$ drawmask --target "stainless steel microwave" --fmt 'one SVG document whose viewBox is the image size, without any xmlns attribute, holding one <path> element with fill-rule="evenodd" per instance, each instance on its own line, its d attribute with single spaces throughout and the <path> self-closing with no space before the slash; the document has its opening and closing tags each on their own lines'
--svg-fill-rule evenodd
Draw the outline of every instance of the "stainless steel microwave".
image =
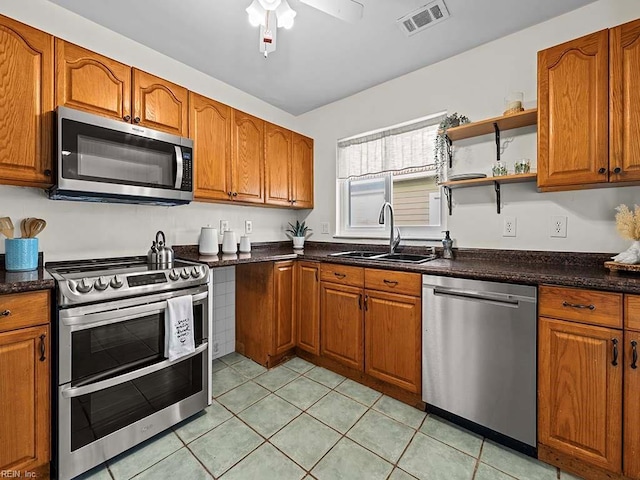
<svg viewBox="0 0 640 480">
<path fill-rule="evenodd" d="M 193 140 L 64 107 L 57 107 L 56 185 L 49 190 L 49 198 L 59 200 L 74 200 L 127 203 L 142 203 L 164 205 L 175 205 L 186 204 L 193 200 Z"/>
</svg>

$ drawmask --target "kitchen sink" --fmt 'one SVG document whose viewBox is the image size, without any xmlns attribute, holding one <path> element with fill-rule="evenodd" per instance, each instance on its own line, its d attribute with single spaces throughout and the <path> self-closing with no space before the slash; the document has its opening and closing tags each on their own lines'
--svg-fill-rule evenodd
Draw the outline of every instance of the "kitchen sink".
<svg viewBox="0 0 640 480">
<path fill-rule="evenodd" d="M 331 254 L 330 256 L 340 257 L 353 258 L 370 258 L 382 255 L 385 255 L 380 252 L 364 251 L 345 251 L 347 252 L 342 252 Z"/>
<path fill-rule="evenodd" d="M 385 254 L 375 257 L 375 260 L 391 261 L 395 262 L 410 263 L 421 263 L 436 259 L 437 258 L 435 254 L 423 255 L 414 254 L 392 253 L 388 253 L 390 254 Z"/>
<path fill-rule="evenodd" d="M 384 261 L 407 263 L 423 263 L 437 258 L 435 254 L 424 255 L 397 253 L 386 253 L 366 251 L 348 251 L 346 252 L 341 252 L 332 254 L 329 256 L 339 257 L 368 259 Z"/>
</svg>

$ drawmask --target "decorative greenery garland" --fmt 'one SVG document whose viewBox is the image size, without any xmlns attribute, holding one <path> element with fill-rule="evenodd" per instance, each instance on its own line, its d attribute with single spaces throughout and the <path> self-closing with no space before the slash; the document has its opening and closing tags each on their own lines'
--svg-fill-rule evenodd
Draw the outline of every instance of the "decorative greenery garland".
<svg viewBox="0 0 640 480">
<path fill-rule="evenodd" d="M 447 146 L 446 133 L 449 128 L 456 127 L 470 122 L 469 118 L 463 115 L 459 115 L 455 111 L 454 113 L 445 117 L 439 125 L 438 133 L 435 141 L 434 154 L 434 163 L 436 167 L 436 182 L 440 183 L 444 167 L 447 161 Z"/>
</svg>

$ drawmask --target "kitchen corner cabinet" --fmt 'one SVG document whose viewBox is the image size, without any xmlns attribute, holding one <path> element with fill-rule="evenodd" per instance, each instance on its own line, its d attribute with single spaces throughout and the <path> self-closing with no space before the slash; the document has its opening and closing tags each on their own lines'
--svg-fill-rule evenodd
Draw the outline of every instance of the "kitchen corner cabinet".
<svg viewBox="0 0 640 480">
<path fill-rule="evenodd" d="M 265 134 L 265 181 L 266 203 L 271 205 L 298 208 L 313 208 L 313 140 L 274 124 L 266 123 Z"/>
<path fill-rule="evenodd" d="M 57 38 L 55 43 L 56 63 L 56 104 L 119 120 L 130 121 L 131 117 L 131 67 L 86 49 Z"/>
<path fill-rule="evenodd" d="M 133 122 L 137 124 L 176 135 L 186 137 L 188 133 L 188 90 L 185 88 L 140 70 L 133 68 Z"/>
<path fill-rule="evenodd" d="M 52 183 L 52 174 L 54 83 L 53 75 L 54 49 L 52 36 L 6 17 L 0 15 L 0 100 L 0 121 L 3 125 L 0 129 L 0 183 L 7 184 L 46 187 Z"/>
<path fill-rule="evenodd" d="M 302 349 L 315 355 L 320 355 L 320 285 L 319 276 L 320 266 L 319 262 L 298 261 L 296 267 L 296 279 L 297 287 L 296 296 L 297 346 Z"/>
<path fill-rule="evenodd" d="M 640 181 L 640 152 L 636 140 L 640 130 L 640 79 L 636 73 L 640 68 L 640 19 L 614 28 L 594 33 L 539 52 L 538 59 L 538 186 L 542 191 L 565 190 L 602 186 L 612 186 L 619 183 Z"/>
<path fill-rule="evenodd" d="M 50 348 L 49 321 L 49 291 L 5 295 L 0 295 L 0 345 L 0 410 L 3 414 L 0 418 L 0 471 L 20 471 L 23 479 L 29 473 L 35 472 L 40 476 L 48 478 L 50 455 Z"/>
<path fill-rule="evenodd" d="M 292 352 L 295 346 L 295 306 L 292 298 L 295 287 L 294 261 L 281 262 L 237 265 L 236 273 L 236 351 L 264 366 L 270 368 L 277 364 L 283 357 Z"/>
</svg>

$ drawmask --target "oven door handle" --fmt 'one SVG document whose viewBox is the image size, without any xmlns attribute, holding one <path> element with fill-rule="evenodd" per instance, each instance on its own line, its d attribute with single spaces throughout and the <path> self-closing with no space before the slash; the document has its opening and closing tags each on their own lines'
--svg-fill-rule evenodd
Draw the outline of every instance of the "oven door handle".
<svg viewBox="0 0 640 480">
<path fill-rule="evenodd" d="M 60 317 L 64 326 L 71 326 L 73 331 L 81 329 L 91 328 L 104 325 L 121 322 L 139 317 L 145 314 L 155 313 L 159 313 L 165 310 L 167 306 L 167 300 L 143 305 L 128 307 L 120 309 L 81 315 L 77 315 L 66 317 L 61 314 Z M 209 292 L 202 292 L 193 296 L 193 304 L 207 298 Z M 81 326 L 83 328 L 73 328 Z"/>
<path fill-rule="evenodd" d="M 208 342 L 205 342 L 196 348 L 194 352 L 178 359 L 173 361 L 167 360 L 112 378 L 79 387 L 66 386 L 61 389 L 61 393 L 64 398 L 72 398 L 92 393 L 122 384 L 150 374 L 156 372 L 174 364 L 184 361 L 197 355 L 205 351 L 208 347 Z"/>
</svg>

